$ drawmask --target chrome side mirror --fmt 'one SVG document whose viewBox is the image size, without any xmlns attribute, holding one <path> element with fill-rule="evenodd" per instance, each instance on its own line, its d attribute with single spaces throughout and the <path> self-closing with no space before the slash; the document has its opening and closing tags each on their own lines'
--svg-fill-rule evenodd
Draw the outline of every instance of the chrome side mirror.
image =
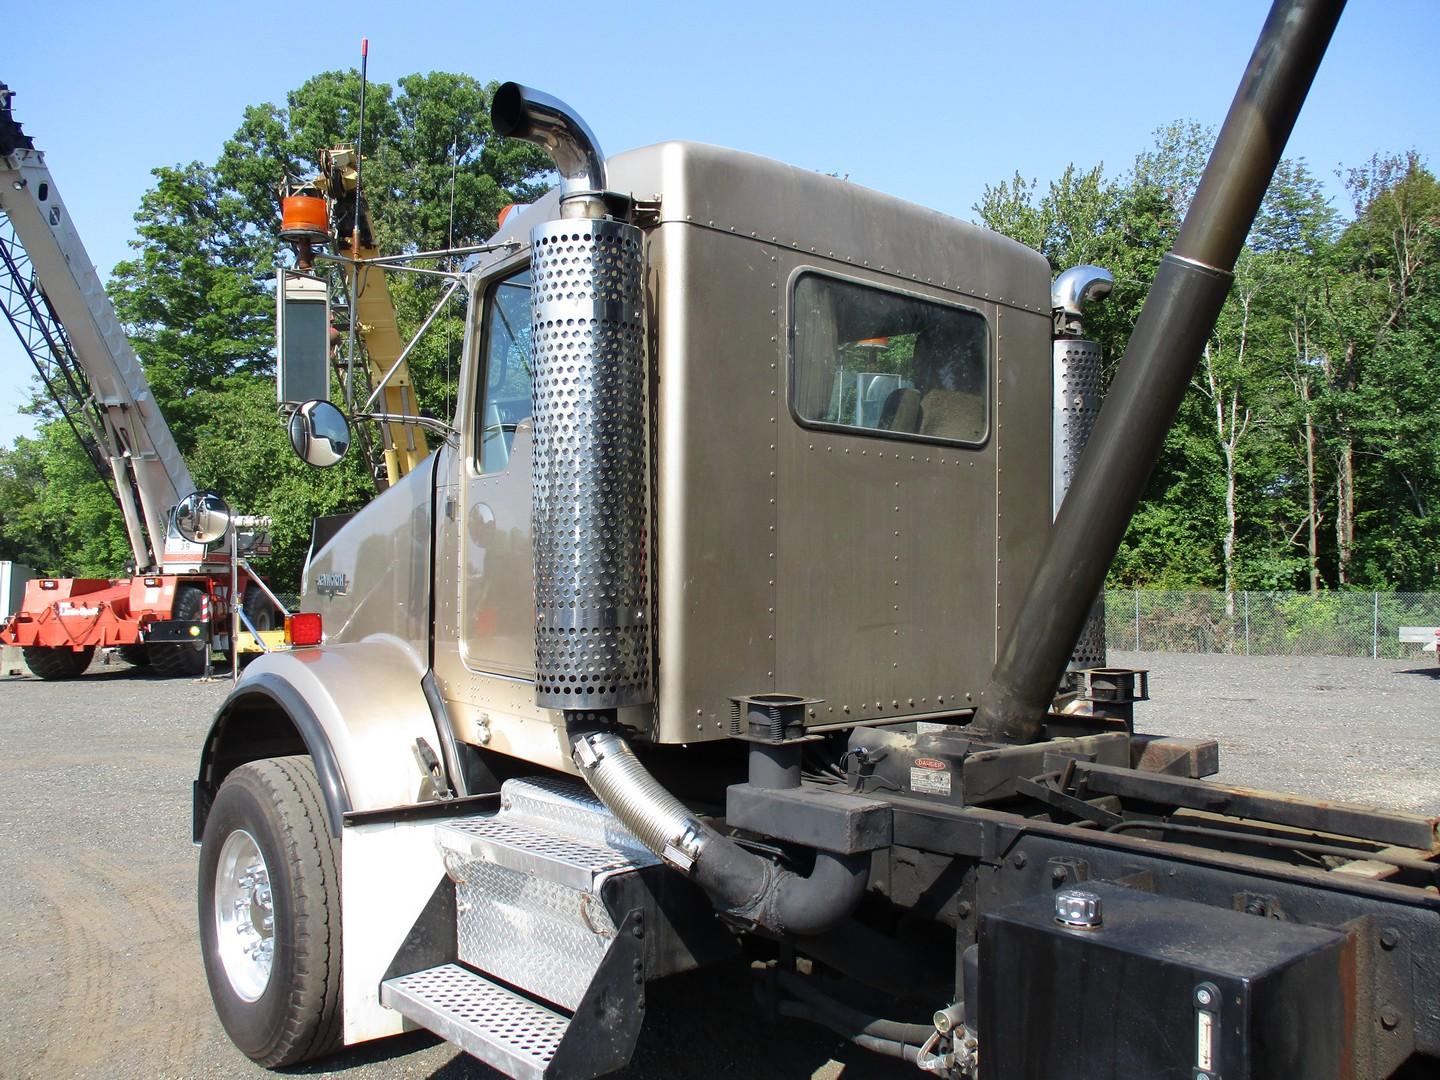
<svg viewBox="0 0 1440 1080">
<path fill-rule="evenodd" d="M 224 538 L 232 523 L 232 515 L 227 503 L 217 494 L 207 491 L 197 491 L 189 495 L 176 506 L 174 512 L 176 528 L 184 539 L 192 543 L 210 545 Z"/>
<path fill-rule="evenodd" d="M 340 409 L 328 401 L 316 399 L 305 402 L 291 415 L 288 425 L 289 438 L 295 453 L 309 465 L 319 468 L 332 467 L 340 462 L 348 450 L 351 442 L 351 431 L 348 421 Z"/>
</svg>

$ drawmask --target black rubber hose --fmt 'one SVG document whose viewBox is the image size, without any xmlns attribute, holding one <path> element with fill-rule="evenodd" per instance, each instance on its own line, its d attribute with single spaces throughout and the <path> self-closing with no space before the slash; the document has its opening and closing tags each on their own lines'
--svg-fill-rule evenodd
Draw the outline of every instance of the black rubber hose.
<svg viewBox="0 0 1440 1080">
<path fill-rule="evenodd" d="M 574 739 L 575 759 L 585 780 L 609 810 L 651 851 L 695 880 L 724 911 L 780 934 L 815 936 L 840 924 L 857 907 L 867 883 L 871 856 L 817 852 L 813 871 L 804 878 L 747 849 L 700 821 L 646 769 L 624 738 L 613 731 L 579 733 Z"/>
<path fill-rule="evenodd" d="M 747 850 L 706 826 L 705 838 L 692 875 L 697 883 L 732 913 L 747 918 L 778 932 L 806 936 L 818 935 L 839 925 L 859 903 L 869 878 L 870 856 L 817 852 L 813 870 L 806 878 L 780 868 L 768 859 Z"/>
<path fill-rule="evenodd" d="M 848 856 L 821 851 L 816 854 L 814 867 L 810 875 L 804 878 L 782 871 L 775 894 L 774 907 L 778 920 L 789 932 L 806 936 L 817 935 L 838 925 L 858 905 L 866 888 L 871 861 L 869 853 Z"/>
<path fill-rule="evenodd" d="M 885 1019 L 864 1013 L 824 992 L 799 975 L 786 971 L 777 971 L 776 976 L 782 988 L 802 1001 L 816 1016 L 818 1021 L 848 1037 L 862 1035 L 891 1042 L 920 1047 L 936 1032 L 933 1026 Z"/>
<path fill-rule="evenodd" d="M 899 1058 L 916 1065 L 921 1044 L 912 1044 L 848 1030 L 847 1025 L 832 1022 L 827 1014 L 806 1004 L 795 1002 L 782 1002 L 779 1007 L 781 1015 L 806 1020 L 834 1031 L 860 1047 L 875 1053 Z"/>
</svg>

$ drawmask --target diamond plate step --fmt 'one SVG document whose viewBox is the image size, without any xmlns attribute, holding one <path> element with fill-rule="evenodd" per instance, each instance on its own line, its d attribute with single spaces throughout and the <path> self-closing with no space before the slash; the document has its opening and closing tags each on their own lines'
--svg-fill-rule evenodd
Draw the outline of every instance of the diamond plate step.
<svg viewBox="0 0 1440 1080">
<path fill-rule="evenodd" d="M 507 781 L 502 788 L 502 808 L 506 811 L 577 837 L 595 842 L 629 849 L 640 855 L 650 854 L 640 841 L 624 827 L 586 786 L 574 780 L 532 777 Z"/>
<path fill-rule="evenodd" d="M 570 1023 L 566 1018 L 458 965 L 447 964 L 385 981 L 381 984 L 380 1001 L 475 1057 L 518 1080 L 543 1080 Z"/>
<path fill-rule="evenodd" d="M 502 787 L 502 809 L 495 815 L 444 822 L 435 831 L 448 874 L 456 884 L 458 960 L 493 977 L 570 1011 L 578 1007 L 613 944 L 623 911 L 612 912 L 608 904 L 627 877 L 660 864 L 590 792 L 574 782 L 550 780 L 510 780 Z"/>
<path fill-rule="evenodd" d="M 507 780 L 502 788 L 502 810 L 496 815 L 445 823 L 436 834 L 441 847 L 463 858 L 478 858 L 568 884 L 576 889 L 595 889 L 607 873 L 658 864 L 659 860 L 584 786 L 573 781 L 531 778 Z"/>
<path fill-rule="evenodd" d="M 626 851 L 536 827 L 531 822 L 503 813 L 492 817 L 448 822 L 437 827 L 437 841 L 452 858 L 446 861 L 454 876 L 464 877 L 458 867 L 473 860 L 521 872 L 580 891 L 596 892 L 607 876 L 655 863 L 654 857 L 642 862 Z"/>
</svg>

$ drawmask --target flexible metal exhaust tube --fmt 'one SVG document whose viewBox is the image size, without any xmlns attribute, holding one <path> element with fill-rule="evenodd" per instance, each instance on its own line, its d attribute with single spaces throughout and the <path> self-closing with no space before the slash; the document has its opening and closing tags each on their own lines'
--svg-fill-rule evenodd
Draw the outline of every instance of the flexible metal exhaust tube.
<svg viewBox="0 0 1440 1080">
<path fill-rule="evenodd" d="M 624 738 L 613 732 L 587 732 L 574 737 L 572 745 L 573 757 L 587 783 L 604 804 L 645 846 L 668 864 L 689 873 L 707 841 L 705 826 L 644 767 Z"/>
<path fill-rule="evenodd" d="M 1073 647 L 1160 454 L 1167 433 L 1230 287 L 1231 271 L 1344 5 L 1342 0 L 1277 0 L 1267 19 L 1172 252 L 1164 258 L 1022 604 L 1002 646 L 972 727 L 979 735 L 1019 743 L 1035 741 Z"/>
<path fill-rule="evenodd" d="M 598 201 L 598 195 L 606 190 L 607 182 L 604 156 L 594 135 L 579 114 L 557 98 L 514 82 L 507 82 L 496 91 L 492 100 L 492 124 L 498 135 L 529 141 L 544 148 L 554 161 L 562 180 L 562 213 L 567 202 L 578 199 L 584 202 Z M 587 208 L 580 212 L 563 216 L 593 216 Z"/>
<path fill-rule="evenodd" d="M 615 732 L 588 732 L 573 737 L 573 758 L 587 783 L 604 804 L 649 849 L 670 866 L 686 874 L 706 891 L 721 910 L 778 933 L 808 936 L 822 933 L 841 923 L 859 903 L 868 879 L 869 855 L 847 856 L 818 851 L 811 875 L 803 878 L 744 848 L 703 823 L 648 772 L 626 740 Z"/>
</svg>

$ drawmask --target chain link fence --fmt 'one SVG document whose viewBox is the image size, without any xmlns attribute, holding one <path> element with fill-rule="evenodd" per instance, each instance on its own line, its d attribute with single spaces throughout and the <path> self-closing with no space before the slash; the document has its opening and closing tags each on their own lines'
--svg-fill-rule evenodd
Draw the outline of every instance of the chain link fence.
<svg viewBox="0 0 1440 1080">
<path fill-rule="evenodd" d="M 1109 649 L 1144 651 L 1310 656 L 1349 656 L 1398 659 L 1435 658 L 1418 644 L 1398 641 L 1400 626 L 1440 626 L 1440 593 L 1327 592 L 1318 594 L 1275 592 L 1192 592 L 1148 590 L 1106 590 L 1106 639 Z"/>
</svg>

